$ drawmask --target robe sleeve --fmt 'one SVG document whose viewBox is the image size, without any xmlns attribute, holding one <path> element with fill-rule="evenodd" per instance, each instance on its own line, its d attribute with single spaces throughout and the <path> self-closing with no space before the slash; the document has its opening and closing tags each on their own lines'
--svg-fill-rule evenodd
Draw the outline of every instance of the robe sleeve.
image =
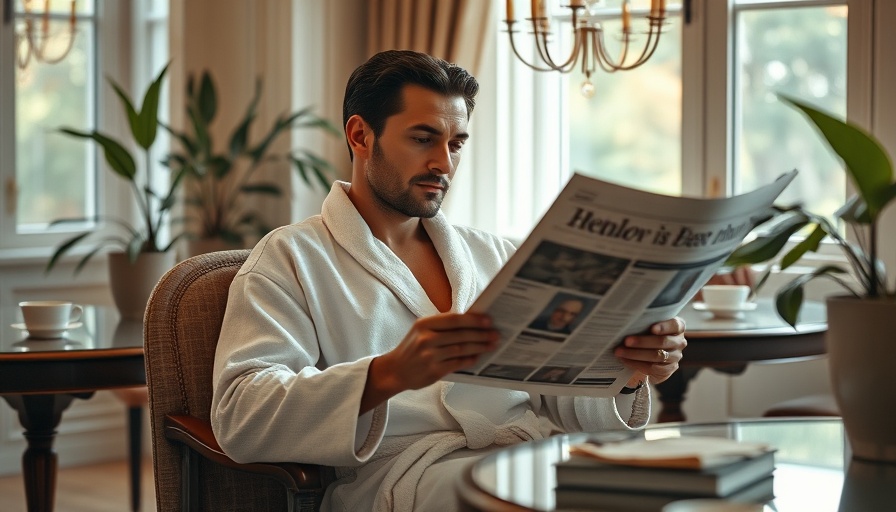
<svg viewBox="0 0 896 512">
<path fill-rule="evenodd" d="M 371 357 L 329 366 L 323 360 L 314 327 L 301 291 L 253 271 L 240 271 L 232 285 L 214 363 L 211 421 L 214 433 L 223 450 L 237 462 L 301 462 L 337 466 L 355 466 L 365 461 L 373 454 L 383 437 L 388 413 L 388 401 L 359 418 L 359 410 Z"/>
</svg>

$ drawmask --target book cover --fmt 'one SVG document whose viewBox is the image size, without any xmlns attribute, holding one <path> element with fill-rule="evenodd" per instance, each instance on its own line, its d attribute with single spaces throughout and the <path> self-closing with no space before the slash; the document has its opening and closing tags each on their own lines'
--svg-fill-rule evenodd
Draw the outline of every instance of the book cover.
<svg viewBox="0 0 896 512">
<path fill-rule="evenodd" d="M 775 467 L 774 452 L 768 451 L 759 455 L 720 465 L 716 465 L 705 468 L 663 468 L 639 466 L 629 466 L 598 461 L 586 456 L 574 456 L 569 459 L 556 465 L 557 485 L 564 487 L 575 487 L 614 490 L 678 493 L 704 497 L 726 497 L 747 486 L 772 474 Z"/>
<path fill-rule="evenodd" d="M 632 512 L 658 512 L 666 505 L 675 501 L 702 497 L 685 493 L 655 493 L 639 491 L 631 492 L 617 491 L 595 488 L 576 488 L 558 487 L 555 491 L 557 509 L 601 510 L 605 511 L 610 510 Z M 725 499 L 729 501 L 741 503 L 766 503 L 774 499 L 774 476 L 768 476 L 729 495 Z"/>
</svg>

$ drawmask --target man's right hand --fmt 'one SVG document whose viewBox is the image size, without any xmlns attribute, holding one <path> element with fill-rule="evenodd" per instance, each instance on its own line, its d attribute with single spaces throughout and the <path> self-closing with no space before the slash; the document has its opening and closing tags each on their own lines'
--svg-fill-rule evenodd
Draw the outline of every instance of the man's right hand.
<svg viewBox="0 0 896 512">
<path fill-rule="evenodd" d="M 359 413 L 363 414 L 402 391 L 426 387 L 440 380 L 450 373 L 474 365 L 481 354 L 493 351 L 498 345 L 500 333 L 493 327 L 489 316 L 475 313 L 444 313 L 418 319 L 398 346 L 391 351 L 375 358 L 371 361 Z"/>
</svg>

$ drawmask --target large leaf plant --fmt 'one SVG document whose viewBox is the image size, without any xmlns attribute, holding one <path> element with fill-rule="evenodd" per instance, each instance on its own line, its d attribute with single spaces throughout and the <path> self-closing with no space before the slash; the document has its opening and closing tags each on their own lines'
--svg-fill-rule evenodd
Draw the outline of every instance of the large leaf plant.
<svg viewBox="0 0 896 512">
<path fill-rule="evenodd" d="M 254 95 L 242 118 L 230 131 L 226 146 L 216 149 L 212 136 L 212 125 L 218 112 L 218 96 L 212 76 L 206 70 L 197 84 L 192 76 L 188 78 L 187 89 L 186 118 L 187 130 L 181 131 L 165 125 L 181 148 L 168 156 L 166 163 L 173 171 L 185 173 L 185 218 L 190 237 L 196 239 L 219 239 L 237 245 L 244 243 L 246 237 L 262 235 L 271 229 L 251 206 L 250 197 L 277 197 L 282 195 L 282 189 L 275 183 L 257 179 L 256 172 L 267 164 L 288 162 L 306 185 L 311 186 L 316 183 L 325 190 L 329 188 L 329 176 L 334 170 L 331 164 L 307 149 L 295 149 L 279 152 L 272 151 L 272 144 L 282 135 L 288 134 L 292 128 L 319 129 L 334 135 L 341 134 L 331 123 L 313 114 L 309 108 L 278 116 L 257 143 L 250 142 L 251 129 L 257 117 L 257 108 L 261 93 L 261 81 L 257 81 Z"/>
<path fill-rule="evenodd" d="M 841 120 L 794 98 L 778 95 L 783 102 L 799 110 L 811 121 L 828 145 L 841 159 L 848 175 L 857 192 L 834 214 L 850 227 L 854 235 L 854 240 L 845 237 L 829 219 L 805 210 L 802 206 L 780 207 L 770 222 L 772 228 L 737 249 L 726 262 L 729 267 L 766 262 L 775 259 L 796 232 L 808 232 L 807 236 L 786 251 L 780 258 L 780 268 L 785 269 L 800 260 L 805 253 L 817 251 L 822 241 L 828 237 L 841 248 L 849 264 L 848 268 L 835 264 L 824 265 L 798 277 L 781 287 L 776 294 L 776 308 L 780 316 L 794 327 L 803 302 L 805 285 L 816 278 L 826 278 L 834 281 L 852 295 L 859 298 L 896 298 L 896 288 L 889 290 L 886 269 L 878 254 L 878 236 L 880 229 L 880 216 L 885 207 L 896 198 L 896 186 L 892 161 L 883 146 L 875 137 L 853 123 Z"/>
<path fill-rule="evenodd" d="M 160 234 L 169 221 L 170 212 L 176 201 L 175 193 L 184 173 L 175 173 L 166 191 L 162 194 L 152 188 L 150 176 L 151 164 L 151 149 L 157 138 L 159 98 L 162 85 L 168 66 L 166 66 L 151 83 L 147 89 L 138 110 L 121 86 L 110 79 L 110 83 L 119 99 L 128 121 L 129 130 L 134 142 L 142 151 L 142 166 L 147 175 L 145 180 L 138 179 L 139 169 L 137 161 L 125 144 L 110 135 L 96 130 L 84 131 L 68 127 L 60 128 L 60 132 L 72 137 L 91 140 L 102 150 L 107 167 L 117 176 L 126 181 L 132 190 L 139 212 L 140 222 L 136 225 L 128 220 L 113 216 L 101 215 L 53 220 L 51 226 L 69 223 L 100 222 L 106 221 L 118 226 L 118 233 L 106 234 L 90 231 L 78 234 L 62 242 L 56 249 L 49 260 L 45 270 L 50 271 L 64 255 L 80 244 L 94 241 L 93 248 L 82 257 L 75 268 L 75 273 L 79 272 L 90 259 L 104 248 L 111 246 L 117 247 L 128 254 L 131 261 L 135 261 L 142 252 L 166 252 L 172 249 L 180 234 L 165 243 Z"/>
</svg>

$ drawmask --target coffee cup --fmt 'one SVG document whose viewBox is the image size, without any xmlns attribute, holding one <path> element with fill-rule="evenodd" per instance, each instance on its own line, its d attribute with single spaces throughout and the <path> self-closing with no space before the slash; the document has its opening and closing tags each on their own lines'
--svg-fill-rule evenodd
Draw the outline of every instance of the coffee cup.
<svg viewBox="0 0 896 512">
<path fill-rule="evenodd" d="M 743 308 L 751 292 L 751 288 L 746 285 L 707 285 L 702 288 L 702 296 L 703 302 L 708 309 L 728 309 L 730 310 Z"/>
<path fill-rule="evenodd" d="M 42 301 L 25 301 L 19 303 L 23 318 L 25 328 L 31 332 L 44 332 L 63 331 L 73 322 L 79 320 L 83 312 L 83 307 L 68 301 L 40 300 Z"/>
</svg>

